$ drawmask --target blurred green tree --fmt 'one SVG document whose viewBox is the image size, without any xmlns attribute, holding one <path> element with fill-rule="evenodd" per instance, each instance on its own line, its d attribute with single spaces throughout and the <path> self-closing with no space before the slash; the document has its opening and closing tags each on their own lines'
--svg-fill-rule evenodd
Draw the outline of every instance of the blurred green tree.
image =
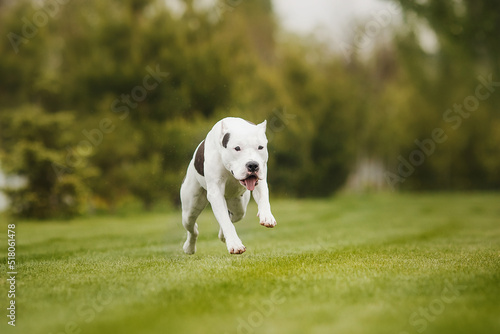
<svg viewBox="0 0 500 334">
<path fill-rule="evenodd" d="M 74 153 L 81 148 L 70 147 L 74 142 L 74 136 L 67 129 L 71 127 L 75 117 L 70 112 L 60 112 L 56 114 L 48 113 L 39 108 L 28 106 L 16 108 L 15 112 L 5 112 L 0 115 L 0 135 L 2 168 L 8 173 L 22 177 L 25 184 L 17 188 L 9 188 L 3 189 L 9 196 L 11 200 L 11 210 L 16 216 L 32 218 L 69 217 L 83 213 L 87 209 L 89 190 L 86 184 L 86 180 L 97 175 L 97 170 L 87 165 L 87 155 Z"/>
<path fill-rule="evenodd" d="M 419 89 L 410 97 L 409 102 L 413 106 L 410 121 L 415 137 L 421 140 L 429 137 L 433 128 L 440 127 L 446 131 L 449 140 L 437 147 L 435 153 L 421 167 L 417 168 L 405 186 L 410 189 L 500 189 L 500 141 L 496 141 L 500 122 L 500 114 L 497 107 L 500 102 L 500 92 L 491 92 L 486 100 L 481 100 L 476 110 L 468 118 L 463 118 L 459 128 L 452 128 L 445 115 L 446 111 L 464 103 L 467 98 L 476 95 L 476 87 L 483 81 L 477 78 L 491 78 L 495 82 L 500 82 L 500 46 L 497 41 L 500 30 L 500 4 L 496 1 L 474 1 L 470 0 L 446 2 L 435 0 L 420 2 L 400 0 L 407 28 L 399 33 L 396 40 L 402 72 Z M 421 45 L 433 35 L 436 41 L 435 50 L 427 51 Z M 411 141 L 400 150 L 401 155 L 407 155 L 417 147 Z"/>
<path fill-rule="evenodd" d="M 498 189 L 500 185 L 500 117 L 498 109 L 500 94 L 494 92 L 454 131 L 443 117 L 443 113 L 475 92 L 479 76 L 500 82 L 499 44 L 495 41 L 500 31 L 499 4 L 494 1 L 394 1 L 403 7 L 403 27 L 395 26 L 393 39 L 373 39 L 373 49 L 364 56 L 356 55 L 348 62 L 316 40 L 285 33 L 277 23 L 270 0 L 221 2 L 214 7 L 201 6 L 195 1 L 182 1 L 179 10 L 173 10 L 163 1 L 74 0 L 58 6 L 27 0 L 0 2 L 0 35 L 7 36 L 0 43 L 0 142 L 2 166 L 7 172 L 24 176 L 28 182 L 23 190 L 8 192 L 19 215 L 35 217 L 68 216 L 83 212 L 87 206 L 112 210 L 133 197 L 149 210 L 159 201 L 178 203 L 179 187 L 194 149 L 215 122 L 225 116 L 240 116 L 257 123 L 267 118 L 270 155 L 270 185 L 274 192 L 292 196 L 327 196 L 341 189 L 353 167 L 365 158 L 381 160 L 391 171 L 397 170 L 400 156 L 405 158 L 416 148 L 415 140 L 425 140 L 438 126 L 446 130 L 447 141 L 436 146 L 435 152 L 402 185 L 404 189 Z M 435 49 L 423 48 L 422 40 L 432 36 L 438 41 Z"/>
</svg>

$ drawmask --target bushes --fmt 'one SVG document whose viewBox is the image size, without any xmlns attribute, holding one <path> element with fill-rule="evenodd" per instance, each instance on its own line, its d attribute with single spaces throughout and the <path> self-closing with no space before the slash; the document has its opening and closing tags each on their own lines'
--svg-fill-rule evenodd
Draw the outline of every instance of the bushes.
<svg viewBox="0 0 500 334">
<path fill-rule="evenodd" d="M 69 175 L 61 167 L 61 163 L 65 161 L 68 145 L 72 143 L 72 135 L 68 130 L 72 125 L 74 118 L 70 112 L 62 112 L 51 114 L 33 106 L 26 106 L 11 110 L 0 115 L 0 126 L 3 130 L 0 134 L 0 139 L 3 145 L 1 150 L 2 166 L 5 172 L 22 177 L 25 181 L 22 187 L 14 189 L 4 189 L 10 198 L 12 212 L 17 216 L 34 218 L 63 217 L 73 216 L 85 212 L 89 190 L 84 181 L 93 175 L 94 168 L 80 168 L 76 165 Z"/>
<path fill-rule="evenodd" d="M 407 156 L 413 150 L 415 139 L 423 139 L 435 128 L 445 126 L 441 118 L 445 110 L 474 91 L 478 67 L 485 78 L 491 73 L 494 83 L 500 80 L 496 58 L 497 23 L 479 40 L 474 40 L 478 12 L 494 13 L 495 2 L 465 10 L 463 27 L 474 48 L 466 45 L 443 25 L 438 12 L 446 10 L 453 14 L 453 8 L 435 0 L 418 5 L 405 4 L 403 13 L 413 12 L 428 19 L 441 44 L 434 55 L 423 52 L 417 36 L 418 24 L 408 22 L 407 29 L 399 29 L 392 42 L 376 42 L 371 56 L 362 61 L 353 58 L 348 64 L 322 44 L 281 33 L 275 21 L 270 0 L 241 2 L 237 7 L 218 16 L 187 1 L 185 12 L 174 15 L 163 1 L 134 2 L 73 0 L 70 5 L 61 6 L 27 43 L 20 44 L 16 53 L 7 39 L 0 43 L 0 159 L 5 172 L 25 177 L 26 187 L 8 191 L 16 214 L 28 217 L 72 216 L 86 211 L 88 204 L 112 210 L 127 198 L 136 197 L 147 210 L 159 201 L 178 202 L 179 187 L 194 149 L 215 122 L 224 116 L 239 116 L 257 123 L 267 118 L 270 156 L 269 182 L 274 192 L 292 196 L 328 196 L 341 188 L 357 159 L 383 161 L 388 171 L 397 171 L 398 155 Z M 496 91 L 464 123 L 458 132 L 448 131 L 449 139 L 402 185 L 402 189 L 498 189 L 500 160 L 498 136 L 499 117 L 496 109 L 500 96 Z M 10 32 L 22 34 L 23 17 L 32 17 L 35 9 L 29 0 L 0 4 L 0 35 L 5 36 Z M 152 80 L 150 71 L 161 71 L 160 80 Z"/>
</svg>

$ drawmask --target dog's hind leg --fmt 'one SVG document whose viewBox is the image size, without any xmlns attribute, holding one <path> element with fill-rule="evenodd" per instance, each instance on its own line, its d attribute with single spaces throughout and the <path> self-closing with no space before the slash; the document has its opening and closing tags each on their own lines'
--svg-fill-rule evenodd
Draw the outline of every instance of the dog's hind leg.
<svg viewBox="0 0 500 334">
<path fill-rule="evenodd" d="M 189 172 L 188 176 L 181 187 L 182 215 L 182 223 L 187 232 L 187 238 L 184 244 L 183 249 L 186 254 L 194 254 L 196 251 L 196 242 L 198 235 L 198 226 L 196 223 L 197 218 L 206 206 L 208 202 L 206 194 L 206 190 L 201 187 L 194 177 L 189 177 Z"/>
<path fill-rule="evenodd" d="M 242 194 L 244 195 L 239 196 L 236 198 L 231 198 L 226 200 L 229 212 L 230 212 L 230 217 L 232 222 L 235 223 L 239 221 L 245 216 L 248 203 L 249 203 L 250 195 L 250 191 L 246 191 Z"/>
</svg>

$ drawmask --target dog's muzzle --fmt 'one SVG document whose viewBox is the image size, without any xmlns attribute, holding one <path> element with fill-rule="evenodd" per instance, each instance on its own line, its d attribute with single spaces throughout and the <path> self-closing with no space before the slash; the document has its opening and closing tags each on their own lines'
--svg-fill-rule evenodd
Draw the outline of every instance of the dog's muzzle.
<svg viewBox="0 0 500 334">
<path fill-rule="evenodd" d="M 256 185 L 258 184 L 259 178 L 257 174 L 259 170 L 259 163 L 255 161 L 248 161 L 245 166 L 247 170 L 247 176 L 245 179 L 239 180 L 241 184 L 247 188 L 248 190 L 252 191 L 254 190 Z"/>
</svg>

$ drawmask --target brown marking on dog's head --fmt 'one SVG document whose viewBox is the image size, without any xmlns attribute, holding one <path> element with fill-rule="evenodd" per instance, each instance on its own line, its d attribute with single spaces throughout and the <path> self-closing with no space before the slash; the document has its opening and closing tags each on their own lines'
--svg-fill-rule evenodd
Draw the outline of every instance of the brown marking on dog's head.
<svg viewBox="0 0 500 334">
<path fill-rule="evenodd" d="M 194 166 L 197 172 L 202 176 L 204 176 L 204 139 L 196 151 L 195 157 Z"/>
<path fill-rule="evenodd" d="M 227 148 L 227 144 L 230 138 L 230 133 L 226 133 L 223 138 L 222 142 L 222 146 L 225 148 Z"/>
</svg>

